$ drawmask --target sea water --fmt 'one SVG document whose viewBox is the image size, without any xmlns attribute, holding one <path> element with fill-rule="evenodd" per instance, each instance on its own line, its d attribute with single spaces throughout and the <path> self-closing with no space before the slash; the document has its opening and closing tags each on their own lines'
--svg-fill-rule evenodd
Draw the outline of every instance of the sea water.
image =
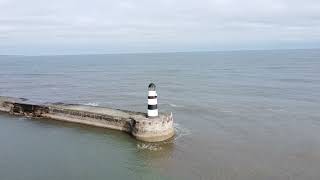
<svg viewBox="0 0 320 180">
<path fill-rule="evenodd" d="M 75 103 L 147 112 L 147 86 L 151 81 L 157 85 L 159 112 L 173 112 L 176 132 L 175 138 L 169 141 L 160 143 L 149 143 L 139 142 L 126 133 L 116 131 L 42 119 L 33 119 L 0 113 L 0 180 L 23 180 L 28 179 L 37 180 L 136 179 L 206 179 L 229 180 L 252 180 L 289 179 L 293 180 L 310 179 L 320 180 L 320 50 L 276 50 L 272 51 L 250 51 L 138 54 L 35 56 L 0 56 L 0 96 L 24 97 L 37 102 L 56 102 Z"/>
</svg>

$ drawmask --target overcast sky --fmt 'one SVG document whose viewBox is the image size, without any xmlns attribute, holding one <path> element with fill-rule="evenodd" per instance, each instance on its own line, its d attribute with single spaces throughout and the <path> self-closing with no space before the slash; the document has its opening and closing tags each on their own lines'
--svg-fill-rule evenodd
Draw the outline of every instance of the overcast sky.
<svg viewBox="0 0 320 180">
<path fill-rule="evenodd" d="M 256 49 L 307 48 L 320 47 L 320 0 L 180 0 L 0 0 L 0 54 L 75 54 L 98 53 L 145 52 L 190 51 Z"/>
</svg>

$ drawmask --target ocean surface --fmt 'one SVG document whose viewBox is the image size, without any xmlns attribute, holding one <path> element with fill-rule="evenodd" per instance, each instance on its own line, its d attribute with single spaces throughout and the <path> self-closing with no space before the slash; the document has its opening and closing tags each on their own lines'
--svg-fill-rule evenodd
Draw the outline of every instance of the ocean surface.
<svg viewBox="0 0 320 180">
<path fill-rule="evenodd" d="M 245 51 L 223 52 L 143 54 L 95 55 L 39 56 L 0 56 L 0 96 L 22 97 L 39 102 L 62 102 L 104 106 L 146 112 L 147 106 L 147 85 L 153 81 L 157 86 L 159 110 L 163 112 L 173 112 L 177 136 L 168 142 L 156 143 L 142 143 L 122 132 L 42 119 L 32 119 L 0 113 L 0 180 L 70 180 L 141 179 L 172 179 L 253 180 L 283 179 L 288 180 L 320 180 L 320 50 L 279 50 L 277 51 Z"/>
</svg>

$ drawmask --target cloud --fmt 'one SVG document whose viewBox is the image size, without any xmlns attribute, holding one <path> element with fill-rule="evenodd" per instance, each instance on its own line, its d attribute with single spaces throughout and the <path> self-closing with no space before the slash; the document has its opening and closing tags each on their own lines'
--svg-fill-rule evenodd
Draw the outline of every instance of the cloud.
<svg viewBox="0 0 320 180">
<path fill-rule="evenodd" d="M 47 0 L 30 0 L 26 1 L 10 0 L 0 0 L 0 49 L 0 53 L 20 49 L 21 53 L 28 46 L 36 49 L 42 47 L 42 51 L 50 53 L 59 53 L 59 49 L 69 47 L 75 54 L 78 46 L 93 52 L 97 49 L 103 50 L 106 46 L 105 52 L 109 52 L 108 48 L 122 52 L 139 51 L 161 51 L 202 50 L 254 48 L 256 46 L 276 48 L 277 44 L 302 44 L 310 42 L 317 45 L 320 41 L 320 0 L 241 0 L 201 0 L 197 1 L 191 0 L 142 0 L 138 1 L 130 0 L 119 1 L 115 0 L 70 0 L 66 1 L 60 0 L 51 1 Z M 38 50 L 33 50 L 35 54 Z"/>
</svg>

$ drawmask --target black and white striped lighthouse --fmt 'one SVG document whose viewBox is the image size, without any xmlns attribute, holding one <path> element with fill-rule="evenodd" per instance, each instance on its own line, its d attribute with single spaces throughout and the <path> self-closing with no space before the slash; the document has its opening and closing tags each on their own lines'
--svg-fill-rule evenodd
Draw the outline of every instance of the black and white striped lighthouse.
<svg viewBox="0 0 320 180">
<path fill-rule="evenodd" d="M 150 83 L 148 87 L 148 117 L 156 117 L 158 116 L 157 99 L 156 87 L 154 83 Z"/>
</svg>

